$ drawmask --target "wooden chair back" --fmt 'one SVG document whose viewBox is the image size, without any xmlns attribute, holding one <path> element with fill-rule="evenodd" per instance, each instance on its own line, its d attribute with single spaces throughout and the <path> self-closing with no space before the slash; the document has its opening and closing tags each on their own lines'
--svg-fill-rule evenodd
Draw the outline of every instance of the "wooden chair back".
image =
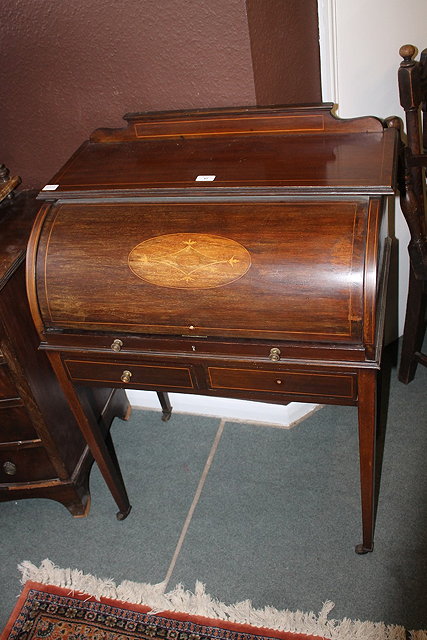
<svg viewBox="0 0 427 640">
<path fill-rule="evenodd" d="M 399 67 L 398 76 L 400 103 L 405 111 L 406 127 L 406 140 L 403 146 L 399 175 L 401 207 L 410 231 L 410 242 L 408 248 L 410 260 L 410 273 L 409 288 L 399 376 L 400 381 L 407 383 L 412 380 L 418 363 L 427 365 L 427 357 L 421 351 L 425 330 L 425 317 L 427 282 L 427 258 L 426 177 L 425 170 L 427 166 L 427 48 L 422 52 L 418 60 L 415 59 L 416 49 L 411 45 L 403 45 L 399 52 L 403 59 Z"/>
</svg>

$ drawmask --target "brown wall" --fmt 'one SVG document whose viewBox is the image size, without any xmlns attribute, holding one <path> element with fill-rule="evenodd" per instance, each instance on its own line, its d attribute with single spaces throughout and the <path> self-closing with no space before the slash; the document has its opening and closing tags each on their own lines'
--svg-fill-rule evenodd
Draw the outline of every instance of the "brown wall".
<svg viewBox="0 0 427 640">
<path fill-rule="evenodd" d="M 274 104 L 301 103 L 317 102 L 321 100 L 319 62 L 317 0 L 246 0 L 256 99 L 258 105 Z"/>
<path fill-rule="evenodd" d="M 21 175 L 25 187 L 41 187 L 49 179 L 80 143 L 97 127 L 121 126 L 124 112 L 137 111 L 286 102 L 312 102 L 320 100 L 320 81 L 316 0 L 246 0 L 222 0 L 69 0 L 3 0 L 0 39 L 2 62 L 0 66 L 0 160 L 9 166 L 12 173 Z M 302 83 L 296 61 L 302 57 L 311 61 Z"/>
</svg>

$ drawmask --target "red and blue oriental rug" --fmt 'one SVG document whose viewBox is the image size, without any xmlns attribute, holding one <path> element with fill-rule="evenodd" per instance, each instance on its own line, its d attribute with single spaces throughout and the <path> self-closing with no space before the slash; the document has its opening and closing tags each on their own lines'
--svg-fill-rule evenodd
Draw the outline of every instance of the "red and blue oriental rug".
<svg viewBox="0 0 427 640">
<path fill-rule="evenodd" d="M 152 614 L 147 607 L 107 599 L 97 600 L 91 595 L 73 593 L 61 587 L 31 582 L 27 582 L 20 597 L 14 612 L 1 636 L 2 640 L 170 640 L 315 640 L 314 636 L 259 629 L 245 625 L 183 614 L 168 612 Z"/>
<path fill-rule="evenodd" d="M 210 596 L 201 582 L 196 583 L 194 593 L 179 585 L 167 592 L 165 583 L 154 585 L 125 580 L 119 584 L 110 579 L 104 579 L 73 569 L 61 569 L 48 560 L 44 560 L 39 568 L 27 561 L 20 565 L 24 587 L 9 621 L 0 636 L 0 640 L 388 640 L 427 640 L 427 631 L 408 631 L 404 627 L 376 622 L 345 619 L 337 620 L 328 617 L 335 604 L 329 601 L 324 603 L 319 613 L 275 609 L 269 606 L 259 609 L 254 608 L 249 600 L 227 605 Z"/>
</svg>

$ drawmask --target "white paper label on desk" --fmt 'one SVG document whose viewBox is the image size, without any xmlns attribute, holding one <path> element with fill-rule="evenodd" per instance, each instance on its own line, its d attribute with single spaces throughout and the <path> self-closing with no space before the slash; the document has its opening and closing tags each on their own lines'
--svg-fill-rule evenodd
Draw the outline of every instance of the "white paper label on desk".
<svg viewBox="0 0 427 640">
<path fill-rule="evenodd" d="M 200 175 L 196 177 L 196 181 L 214 181 L 216 177 L 215 175 Z"/>
<path fill-rule="evenodd" d="M 58 184 L 48 184 L 43 187 L 42 191 L 52 191 L 56 190 L 59 186 Z"/>
</svg>

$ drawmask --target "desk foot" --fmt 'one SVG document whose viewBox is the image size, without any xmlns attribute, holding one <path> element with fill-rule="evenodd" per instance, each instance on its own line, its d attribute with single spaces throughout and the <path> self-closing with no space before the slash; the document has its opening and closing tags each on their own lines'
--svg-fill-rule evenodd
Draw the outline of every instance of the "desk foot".
<svg viewBox="0 0 427 640">
<path fill-rule="evenodd" d="M 117 520 L 121 521 L 126 519 L 130 512 L 132 508 L 132 507 L 130 504 L 126 511 L 120 511 L 116 513 L 116 516 Z"/>
<path fill-rule="evenodd" d="M 166 422 L 170 419 L 172 411 L 172 407 L 169 398 L 168 394 L 165 392 L 157 392 L 158 398 L 161 405 L 162 413 L 162 421 Z"/>
<path fill-rule="evenodd" d="M 359 543 L 361 544 L 356 545 L 355 550 L 356 554 L 361 555 L 366 554 L 373 551 L 373 544 L 370 548 L 364 547 L 363 543 Z"/>
</svg>

